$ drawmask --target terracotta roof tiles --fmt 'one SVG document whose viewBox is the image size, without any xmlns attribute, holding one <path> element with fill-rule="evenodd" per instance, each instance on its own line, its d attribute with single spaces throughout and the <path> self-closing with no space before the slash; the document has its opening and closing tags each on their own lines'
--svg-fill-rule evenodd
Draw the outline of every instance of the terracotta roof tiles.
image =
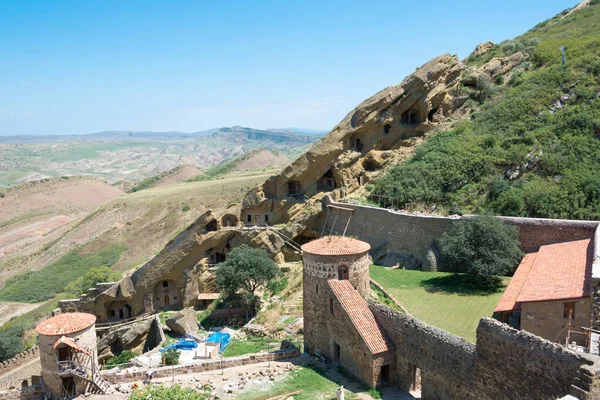
<svg viewBox="0 0 600 400">
<path fill-rule="evenodd" d="M 369 251 L 371 247 L 368 243 L 355 239 L 347 237 L 335 236 L 328 236 L 309 242 L 301 247 L 304 253 L 305 252 L 318 255 L 352 255 L 365 253 Z"/>
<path fill-rule="evenodd" d="M 580 298 L 589 296 L 592 263 L 593 259 L 593 244 L 591 239 L 586 239 L 541 246 L 538 252 L 526 255 L 519 266 L 494 312 L 503 312 L 521 310 L 520 303 L 540 301 L 548 301 Z"/>
<path fill-rule="evenodd" d="M 354 326 L 373 355 L 393 349 L 393 344 L 377 322 L 366 301 L 348 280 L 330 280 L 327 282 L 344 310 L 351 320 Z"/>
<path fill-rule="evenodd" d="M 38 334 L 48 336 L 63 335 L 67 335 L 81 331 L 93 325 L 96 320 L 96 316 L 86 313 L 64 313 L 66 314 L 61 314 L 41 322 L 35 328 Z"/>
</svg>

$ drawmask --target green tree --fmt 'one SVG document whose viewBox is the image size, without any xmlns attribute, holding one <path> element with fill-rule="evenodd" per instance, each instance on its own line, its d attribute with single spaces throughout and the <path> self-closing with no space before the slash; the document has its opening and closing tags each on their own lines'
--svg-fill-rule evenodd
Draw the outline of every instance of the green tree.
<svg viewBox="0 0 600 400">
<path fill-rule="evenodd" d="M 179 350 L 172 348 L 171 348 L 162 353 L 162 359 L 164 364 L 168 366 L 177 365 L 179 362 L 180 355 Z"/>
<path fill-rule="evenodd" d="M 113 271 L 108 266 L 102 266 L 90 270 L 82 276 L 71 282 L 65 287 L 65 291 L 70 294 L 77 297 L 84 293 L 89 289 L 95 287 L 98 283 L 115 281 L 121 278 L 120 274 Z"/>
<path fill-rule="evenodd" d="M 515 227 L 503 223 L 500 219 L 491 216 L 483 215 L 457 221 L 449 232 L 444 233 L 439 240 L 440 251 L 446 264 L 455 271 L 465 272 L 471 276 L 476 283 L 483 285 L 497 285 L 501 282 L 498 276 L 512 273 L 522 258 L 523 254 L 519 247 L 518 232 Z"/>
<path fill-rule="evenodd" d="M 218 264 L 215 273 L 217 282 L 222 291 L 227 295 L 231 295 L 240 293 L 249 299 L 251 303 L 255 305 L 258 300 L 255 293 L 258 289 L 263 288 L 270 281 L 278 277 L 279 271 L 276 264 L 272 261 L 264 250 L 242 246 L 232 250 L 225 262 Z"/>
<path fill-rule="evenodd" d="M 478 97 L 479 101 L 483 101 L 487 99 L 487 97 L 491 95 L 493 90 L 490 80 L 488 76 L 484 74 L 477 76 L 476 87 L 478 91 Z"/>
</svg>

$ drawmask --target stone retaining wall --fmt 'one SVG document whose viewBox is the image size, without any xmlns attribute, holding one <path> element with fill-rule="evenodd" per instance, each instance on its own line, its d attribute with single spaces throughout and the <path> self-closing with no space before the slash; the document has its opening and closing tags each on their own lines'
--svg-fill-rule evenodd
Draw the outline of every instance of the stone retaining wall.
<svg viewBox="0 0 600 400">
<path fill-rule="evenodd" d="M 21 389 L 8 390 L 4 391 L 0 391 L 0 400 L 35 400 L 42 399 L 42 392 L 40 386 L 32 386 Z"/>
<path fill-rule="evenodd" d="M 396 365 L 397 381 L 402 389 L 408 390 L 414 381 L 416 368 L 420 370 L 422 399 L 479 399 L 483 400 L 510 399 L 553 399 L 570 394 L 584 400 L 600 399 L 600 358 L 596 356 L 571 352 L 564 347 L 523 331 L 518 331 L 491 318 L 482 318 L 477 329 L 477 345 L 437 328 L 430 326 L 419 320 L 398 312 L 384 305 L 371 302 L 370 307 L 379 322 L 396 346 Z"/>
<path fill-rule="evenodd" d="M 15 370 L 25 364 L 39 357 L 39 348 L 37 344 L 36 346 L 30 349 L 16 355 L 10 359 L 0 363 L 0 377 L 4 377 L 4 375 L 10 372 Z"/>
<path fill-rule="evenodd" d="M 353 208 L 353 213 L 346 234 L 369 243 L 372 247 L 371 255 L 378 256 L 386 252 L 394 254 L 401 259 L 408 259 L 413 258 L 419 264 L 423 262 L 428 251 L 433 242 L 452 227 L 453 222 L 472 216 L 457 216 L 447 217 L 432 215 L 416 214 L 377 207 L 335 202 L 326 197 L 325 203 L 347 208 Z M 533 218 L 499 217 L 505 222 L 519 228 L 521 247 L 525 252 L 537 251 L 541 245 L 588 238 L 593 238 L 599 221 L 585 221 Z M 337 221 L 333 231 L 343 231 L 346 219 Z M 333 219 L 329 217 L 326 229 L 332 229 Z"/>
<path fill-rule="evenodd" d="M 290 350 L 285 350 L 268 353 L 260 353 L 237 357 L 224 358 L 221 360 L 210 360 L 192 364 L 156 368 L 152 368 L 154 378 L 170 377 L 176 375 L 183 375 L 202 372 L 253 364 L 270 361 L 276 361 L 296 357 L 300 355 L 298 348 Z M 101 372 L 103 376 L 110 384 L 118 384 L 145 380 L 146 369 L 140 369 L 134 372 L 110 370 Z"/>
</svg>

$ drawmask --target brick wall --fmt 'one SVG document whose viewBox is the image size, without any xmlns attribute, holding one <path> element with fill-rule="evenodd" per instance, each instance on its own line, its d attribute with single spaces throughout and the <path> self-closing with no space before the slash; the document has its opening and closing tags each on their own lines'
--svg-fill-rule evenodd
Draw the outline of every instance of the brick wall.
<svg viewBox="0 0 600 400">
<path fill-rule="evenodd" d="M 324 201 L 331 204 L 354 209 L 346 234 L 367 242 L 372 246 L 371 255 L 386 251 L 401 256 L 414 256 L 418 263 L 422 263 L 429 248 L 433 242 L 452 227 L 453 222 L 470 216 L 458 217 L 446 217 L 427 215 L 417 215 L 376 207 L 334 202 L 329 198 Z M 522 249 L 527 252 L 536 251 L 542 245 L 579 239 L 592 238 L 598 225 L 598 221 L 582 221 L 530 218 L 500 217 L 507 223 L 517 226 L 519 230 L 520 240 Z M 343 231 L 346 220 L 337 222 L 334 231 Z M 333 221 L 330 217 L 327 222 L 327 228 L 331 229 Z"/>
<path fill-rule="evenodd" d="M 157 368 L 152 368 L 154 378 L 170 377 L 176 375 L 182 375 L 216 370 L 253 364 L 270 361 L 276 361 L 299 356 L 299 350 L 297 349 L 285 350 L 268 353 L 260 353 L 237 357 L 224 358 L 221 360 L 212 360 L 186 365 L 173 366 Z M 110 370 L 108 371 L 103 371 L 102 375 L 109 383 L 114 384 L 125 383 L 145 380 L 145 374 L 146 370 L 130 371 L 122 371 Z"/>
<path fill-rule="evenodd" d="M 370 306 L 376 318 L 396 345 L 396 366 L 397 380 L 401 388 L 408 390 L 414 379 L 415 367 L 421 370 L 423 399 L 554 399 L 571 393 L 581 399 L 588 400 L 600 398 L 600 357 L 571 352 L 564 347 L 522 331 L 517 331 L 491 318 L 483 318 L 478 325 L 476 345 L 440 329 L 430 326 L 419 320 L 397 312 L 384 305 L 371 302 Z"/>
</svg>

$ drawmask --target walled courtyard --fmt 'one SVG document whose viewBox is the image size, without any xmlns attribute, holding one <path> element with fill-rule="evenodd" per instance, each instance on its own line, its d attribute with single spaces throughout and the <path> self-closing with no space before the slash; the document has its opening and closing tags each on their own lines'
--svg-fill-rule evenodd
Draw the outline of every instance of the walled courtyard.
<svg viewBox="0 0 600 400">
<path fill-rule="evenodd" d="M 492 316 L 493 311 L 504 291 L 504 287 L 493 293 L 483 292 L 477 292 L 461 286 L 461 282 L 452 273 L 417 271 L 394 269 L 375 265 L 370 267 L 370 277 L 385 288 L 392 297 L 404 306 L 411 315 L 422 320 L 427 323 L 445 330 L 470 341 L 475 343 L 477 326 L 482 316 Z M 508 284 L 511 278 L 504 278 L 504 285 Z"/>
</svg>

